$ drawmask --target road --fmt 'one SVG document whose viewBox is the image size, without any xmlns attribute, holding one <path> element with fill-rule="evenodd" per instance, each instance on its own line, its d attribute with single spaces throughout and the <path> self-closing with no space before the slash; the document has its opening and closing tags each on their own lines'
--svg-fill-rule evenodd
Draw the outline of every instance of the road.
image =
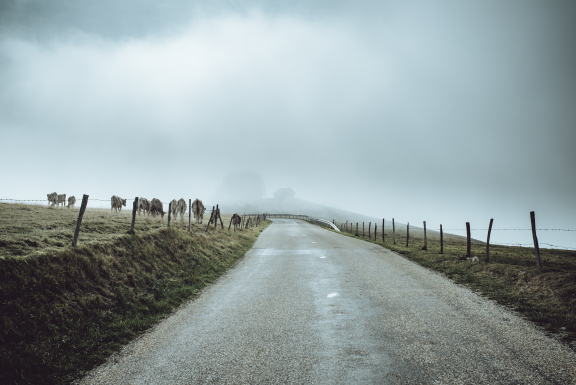
<svg viewBox="0 0 576 385">
<path fill-rule="evenodd" d="M 407 384 L 429 383 L 450 384 L 572 384 L 576 383 L 576 354 L 509 311 L 478 295 L 379 246 L 334 233 L 298 220 L 276 219 L 260 236 L 254 246 L 238 264 L 205 291 L 85 378 L 84 384 L 194 384 L 198 383 L 249 384 Z"/>
</svg>

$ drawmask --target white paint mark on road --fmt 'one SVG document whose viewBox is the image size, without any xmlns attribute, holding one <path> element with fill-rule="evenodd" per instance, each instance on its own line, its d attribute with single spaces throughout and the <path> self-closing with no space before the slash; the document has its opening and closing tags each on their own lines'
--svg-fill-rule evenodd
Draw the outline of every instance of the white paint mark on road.
<svg viewBox="0 0 576 385">
<path fill-rule="evenodd" d="M 340 294 L 336 292 L 333 293 L 331 293 L 327 295 L 328 298 L 332 298 L 337 296 Z"/>
</svg>

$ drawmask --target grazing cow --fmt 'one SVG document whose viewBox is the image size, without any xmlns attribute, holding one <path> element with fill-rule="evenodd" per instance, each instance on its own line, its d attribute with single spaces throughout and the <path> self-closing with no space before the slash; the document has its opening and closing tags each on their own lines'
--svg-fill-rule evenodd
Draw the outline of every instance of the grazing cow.
<svg viewBox="0 0 576 385">
<path fill-rule="evenodd" d="M 150 207 L 149 211 L 152 215 L 154 217 L 159 214 L 161 215 L 161 218 L 163 218 L 165 213 L 163 210 L 163 206 L 162 202 L 158 199 L 154 198 L 150 203 Z"/>
<path fill-rule="evenodd" d="M 55 192 L 54 192 L 50 194 L 47 194 L 48 204 L 51 207 L 55 206 L 57 204 L 58 200 L 58 194 Z"/>
<path fill-rule="evenodd" d="M 70 208 L 71 206 L 73 209 L 76 202 L 76 198 L 73 196 L 72 196 L 68 198 L 68 206 L 66 207 Z"/>
<path fill-rule="evenodd" d="M 203 215 L 206 210 L 201 200 L 197 199 L 192 203 L 192 210 L 197 224 L 202 224 Z"/>
<path fill-rule="evenodd" d="M 182 198 L 180 198 L 177 203 L 176 208 L 177 206 L 177 212 L 179 212 L 181 216 L 181 220 L 183 220 L 184 214 L 185 213 L 187 209 L 187 205 L 185 200 Z"/>
<path fill-rule="evenodd" d="M 140 212 L 143 211 L 145 215 L 150 213 L 150 203 L 146 198 L 140 197 L 138 201 L 138 213 L 140 216 Z"/>
<path fill-rule="evenodd" d="M 241 224 L 241 216 L 237 214 L 233 214 L 232 219 L 232 224 L 236 226 Z"/>
<path fill-rule="evenodd" d="M 63 209 L 66 203 L 66 194 L 58 194 L 57 199 L 57 204 L 59 208 L 61 203 L 62 207 Z"/>
<path fill-rule="evenodd" d="M 126 199 L 123 199 L 117 196 L 113 195 L 111 198 L 111 214 L 114 209 L 116 213 L 121 212 L 122 208 L 122 206 L 126 206 Z"/>
<path fill-rule="evenodd" d="M 170 203 L 169 209 L 170 209 L 172 215 L 176 220 L 177 212 L 177 202 L 174 198 Z"/>
<path fill-rule="evenodd" d="M 231 220 L 229 227 L 229 230 L 232 225 L 234 226 L 234 229 L 236 229 L 236 226 L 240 225 L 242 220 L 240 215 L 236 214 L 233 214 Z"/>
</svg>

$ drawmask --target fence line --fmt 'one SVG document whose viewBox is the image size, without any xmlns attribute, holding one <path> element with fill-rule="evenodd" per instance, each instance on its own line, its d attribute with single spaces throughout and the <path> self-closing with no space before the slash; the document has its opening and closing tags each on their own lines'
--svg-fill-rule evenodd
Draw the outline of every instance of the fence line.
<svg viewBox="0 0 576 385">
<path fill-rule="evenodd" d="M 75 229 L 72 244 L 72 246 L 76 246 L 80 232 L 83 217 L 88 204 L 88 195 L 84 194 L 78 213 L 77 219 L 72 221 L 75 225 Z M 69 222 L 72 218 L 47 218 L 21 219 L 10 216 L 0 216 L 0 221 L 5 220 L 10 223 L 14 222 L 27 223 L 33 222 L 40 225 L 43 223 L 52 223 L 64 220 Z M 260 214 L 253 217 L 244 215 L 243 219 L 247 217 L 246 228 L 259 226 L 262 220 L 266 219 L 265 215 Z M 134 229 L 136 218 L 136 213 L 138 211 L 138 198 L 130 199 L 125 199 L 134 201 L 132 211 L 131 225 L 128 234 L 135 234 Z M 27 202 L 47 202 L 47 199 L 39 200 L 20 200 L 4 198 L 0 198 L 0 201 Z M 116 215 L 113 215 L 107 219 L 111 219 L 115 221 L 127 222 L 128 217 Z M 217 220 L 219 219 L 222 229 L 224 229 L 218 206 L 216 204 L 216 210 L 217 216 L 214 217 L 215 229 Z M 171 210 L 172 202 L 162 204 L 168 204 L 168 218 L 167 227 L 170 227 L 171 215 Z M 191 232 L 191 216 L 192 208 L 191 204 L 186 208 L 189 212 L 189 219 L 188 228 Z M 87 216 L 90 220 L 99 219 L 100 215 L 92 216 Z M 106 200 L 93 198 L 90 201 L 104 201 L 108 202 L 112 200 Z M 65 213 L 69 213 L 76 212 L 76 210 L 64 210 Z M 206 232 L 211 223 L 209 219 Z M 64 208 L 56 210 L 56 212 L 61 212 Z M 43 226 L 41 227 L 51 229 L 50 226 Z M 48 201 L 49 207 L 53 207 Z M 214 214 L 214 206 L 213 208 L 213 216 Z M 235 224 L 235 232 L 237 224 Z M 191 203 L 191 198 L 188 202 Z M 204 212 L 201 217 L 203 218 Z M 210 206 L 206 205 L 206 208 Z M 11 226 L 14 228 L 17 226 Z"/>
<path fill-rule="evenodd" d="M 307 215 L 297 214 L 279 213 L 281 214 L 265 214 L 269 217 L 286 218 L 301 219 L 321 225 L 325 227 L 330 227 L 338 231 L 345 227 L 347 232 L 347 226 L 348 222 L 341 224 L 339 229 L 336 224 L 326 220 L 317 218 L 313 218 Z M 531 229 L 527 228 L 509 229 L 505 228 L 495 229 L 489 229 L 479 228 L 470 230 L 475 231 L 553 231 L 576 232 L 576 229 L 544 228 L 537 228 Z M 47 202 L 47 199 L 26 199 L 0 198 L 0 201 L 25 202 Z M 41 219 L 37 220 L 17 219 L 10 217 L 6 217 L 0 216 L 0 220 L 8 219 L 12 222 L 28 222 L 51 221 L 53 219 Z M 492 243 L 493 245 L 512 246 L 533 246 L 533 243 Z M 576 247 L 554 245 L 549 243 L 537 243 L 556 248 L 571 250 L 576 250 Z M 433 231 L 464 231 L 469 229 L 459 228 L 454 228 L 448 229 L 440 228 Z M 110 199 L 92 198 L 88 201 L 110 202 Z M 387 229 L 394 229 L 396 227 L 394 226 L 385 226 L 381 227 L 383 232 Z M 256 217 L 263 214 L 244 214 L 244 216 L 252 217 Z M 162 205 L 171 205 L 166 201 L 162 201 Z M 129 200 L 133 202 L 134 198 L 125 198 Z M 210 207 L 207 203 L 205 207 Z M 353 232 L 353 228 L 349 229 Z"/>
</svg>

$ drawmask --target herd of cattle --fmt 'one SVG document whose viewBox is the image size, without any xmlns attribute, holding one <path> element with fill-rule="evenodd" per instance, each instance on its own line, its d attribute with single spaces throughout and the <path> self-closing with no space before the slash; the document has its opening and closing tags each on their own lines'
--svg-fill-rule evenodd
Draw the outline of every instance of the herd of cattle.
<svg viewBox="0 0 576 385">
<path fill-rule="evenodd" d="M 159 199 L 155 198 L 150 201 L 142 197 L 138 199 L 138 214 L 151 215 L 155 217 L 159 215 L 162 219 L 165 214 L 163 208 L 163 204 Z M 179 213 L 183 221 L 184 214 L 188 208 L 185 200 L 182 198 L 177 201 L 174 198 L 170 203 L 171 214 L 176 218 Z M 197 223 L 202 224 L 203 216 L 206 210 L 201 200 L 195 199 L 192 205 L 192 212 Z M 60 206 L 60 203 L 63 208 L 66 203 L 66 194 L 59 194 L 55 193 L 47 194 L 49 207 Z M 123 199 L 115 195 L 111 196 L 111 212 L 121 212 L 123 206 L 126 206 L 126 199 Z M 76 200 L 74 196 L 68 197 L 68 203 L 67 208 L 74 207 Z"/>
<path fill-rule="evenodd" d="M 163 210 L 163 204 L 159 199 L 155 198 L 149 201 L 145 198 L 141 197 L 138 200 L 138 215 L 142 212 L 146 215 L 151 215 L 155 218 L 158 214 L 163 218 L 165 214 Z M 182 221 L 184 218 L 184 214 L 187 210 L 188 206 L 183 198 L 180 198 L 177 202 L 174 198 L 170 203 L 170 210 L 175 219 L 176 219 L 179 213 Z M 197 223 L 202 223 L 203 216 L 206 210 L 201 200 L 195 199 L 192 203 L 192 212 Z M 114 209 L 114 201 L 115 195 L 112 198 L 112 206 Z M 125 205 L 125 199 L 124 201 L 124 207 Z"/>
<path fill-rule="evenodd" d="M 61 204 L 63 208 L 66 203 L 66 194 L 58 194 L 54 192 L 50 194 L 47 194 L 48 200 L 48 204 L 52 207 L 56 206 L 60 207 Z M 71 207 L 73 208 L 76 202 L 76 198 L 74 196 L 70 196 L 68 199 L 68 204 L 66 207 L 70 208 Z"/>
</svg>

